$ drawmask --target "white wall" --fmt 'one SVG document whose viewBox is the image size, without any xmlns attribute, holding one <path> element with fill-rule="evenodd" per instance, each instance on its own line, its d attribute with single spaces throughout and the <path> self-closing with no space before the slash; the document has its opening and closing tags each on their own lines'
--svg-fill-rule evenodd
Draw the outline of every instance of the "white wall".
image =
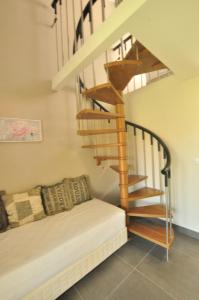
<svg viewBox="0 0 199 300">
<path fill-rule="evenodd" d="M 75 94 L 73 89 L 60 92 L 51 92 L 51 80 L 56 71 L 56 63 L 54 33 L 50 27 L 53 19 L 49 1 L 41 0 L 8 0 L 1 2 L 0 19 L 0 34 L 1 38 L 0 57 L 0 117 L 12 117 L 43 120 L 43 141 L 39 143 L 0 143 L 0 190 L 5 188 L 7 192 L 17 192 L 38 184 L 51 184 L 65 177 L 78 175 L 85 173 L 90 175 L 93 189 L 96 195 L 114 202 L 118 197 L 115 193 L 117 185 L 117 175 L 107 168 L 96 167 L 90 151 L 81 149 L 82 139 L 76 135 L 76 117 Z"/>
<path fill-rule="evenodd" d="M 136 91 L 128 96 L 126 101 L 127 105 L 128 118 L 139 124 L 144 126 L 150 129 L 159 135 L 168 145 L 172 156 L 172 181 L 173 185 L 172 189 L 173 203 L 175 209 L 174 222 L 179 225 L 195 231 L 199 232 L 199 191 L 198 187 L 199 183 L 199 121 L 199 78 L 181 82 L 176 79 L 174 75 L 159 81 L 153 83 L 142 89 Z"/>
</svg>

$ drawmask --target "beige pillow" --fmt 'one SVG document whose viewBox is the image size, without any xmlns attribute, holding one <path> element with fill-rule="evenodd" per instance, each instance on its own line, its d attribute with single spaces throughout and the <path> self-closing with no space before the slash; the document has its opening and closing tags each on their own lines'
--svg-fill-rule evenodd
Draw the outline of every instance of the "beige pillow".
<svg viewBox="0 0 199 300">
<path fill-rule="evenodd" d="M 28 191 L 22 193 L 10 194 L 4 195 L 2 198 L 4 202 L 6 210 L 8 215 L 8 219 L 9 223 L 12 228 L 20 226 L 30 222 L 36 221 L 41 219 L 45 217 L 44 209 L 43 209 L 41 197 L 40 192 L 41 194 L 41 189 L 39 186 Z"/>
<path fill-rule="evenodd" d="M 90 190 L 89 177 L 87 175 L 83 175 L 73 178 L 65 178 L 64 181 L 63 180 L 67 193 L 74 205 L 80 204 L 81 203 L 92 199 L 91 191 Z"/>
<path fill-rule="evenodd" d="M 56 214 L 63 211 L 72 209 L 73 207 L 73 203 L 67 191 L 63 182 L 62 182 L 49 186 L 43 186 L 42 189 L 42 196 L 44 208 L 47 215 L 51 215 Z"/>
</svg>

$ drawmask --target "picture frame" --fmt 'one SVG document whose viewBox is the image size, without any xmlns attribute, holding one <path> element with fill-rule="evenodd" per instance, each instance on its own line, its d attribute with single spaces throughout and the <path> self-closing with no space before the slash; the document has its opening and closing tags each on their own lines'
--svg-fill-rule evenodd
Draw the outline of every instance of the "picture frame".
<svg viewBox="0 0 199 300">
<path fill-rule="evenodd" d="M 0 117 L 0 143 L 4 142 L 41 142 L 42 140 L 42 124 L 41 120 L 22 119 L 18 118 L 6 118 Z"/>
</svg>

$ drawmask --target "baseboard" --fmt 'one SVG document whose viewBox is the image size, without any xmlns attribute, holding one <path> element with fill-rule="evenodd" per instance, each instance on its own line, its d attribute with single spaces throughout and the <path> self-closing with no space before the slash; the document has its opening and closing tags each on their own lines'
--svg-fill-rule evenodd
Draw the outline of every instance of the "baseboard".
<svg viewBox="0 0 199 300">
<path fill-rule="evenodd" d="M 181 233 L 193 238 L 199 240 L 199 232 L 194 231 L 183 227 L 175 224 L 173 224 L 174 230 Z"/>
</svg>

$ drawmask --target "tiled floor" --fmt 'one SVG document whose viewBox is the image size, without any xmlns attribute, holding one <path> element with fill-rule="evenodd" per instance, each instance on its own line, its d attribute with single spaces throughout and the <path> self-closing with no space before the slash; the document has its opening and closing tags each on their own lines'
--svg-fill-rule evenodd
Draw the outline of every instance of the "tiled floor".
<svg viewBox="0 0 199 300">
<path fill-rule="evenodd" d="M 172 299 L 185 300 L 199 300 L 199 241 L 178 233 L 173 247 L 170 253 L 170 258 L 167 264 L 165 254 L 165 250 L 157 246 L 140 238 L 133 236 L 133 239 L 126 244 L 103 263 L 90 273 L 74 286 L 60 297 L 59 300 L 119 300 L 168 300 Z"/>
</svg>

